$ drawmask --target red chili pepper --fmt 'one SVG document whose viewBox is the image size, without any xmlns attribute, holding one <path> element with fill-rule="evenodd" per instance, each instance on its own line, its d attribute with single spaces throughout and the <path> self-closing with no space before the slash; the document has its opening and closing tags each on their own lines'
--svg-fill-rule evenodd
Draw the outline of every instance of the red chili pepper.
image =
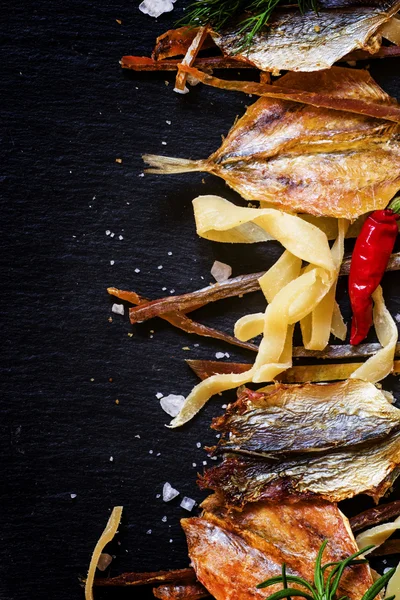
<svg viewBox="0 0 400 600">
<path fill-rule="evenodd" d="M 395 198 L 387 209 L 374 211 L 366 220 L 356 241 L 351 262 L 349 278 L 349 293 L 353 314 L 350 343 L 356 345 L 363 341 L 368 333 L 373 321 L 372 311 L 373 305 L 371 296 L 380 283 L 386 268 L 395 243 L 398 232 L 397 221 L 400 217 L 400 198 Z"/>
</svg>

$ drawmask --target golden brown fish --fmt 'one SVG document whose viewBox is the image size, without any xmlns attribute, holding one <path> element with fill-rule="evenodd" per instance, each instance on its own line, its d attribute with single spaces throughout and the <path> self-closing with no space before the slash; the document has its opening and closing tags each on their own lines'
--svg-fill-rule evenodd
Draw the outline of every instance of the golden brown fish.
<svg viewBox="0 0 400 600">
<path fill-rule="evenodd" d="M 396 102 L 381 89 L 366 71 L 334 67 L 330 70 L 317 73 L 290 73 L 279 79 L 279 89 L 301 90 L 310 94 L 316 90 L 340 109 L 333 110 L 276 98 L 260 98 L 233 127 L 219 149 L 206 160 L 197 161 L 147 155 L 142 158 L 153 167 L 148 172 L 169 174 L 192 171 L 206 171 L 221 177 L 246 200 L 256 200 L 268 202 L 283 210 L 352 219 L 369 211 L 384 208 L 400 187 L 400 125 L 387 120 L 341 110 L 341 99 L 370 102 L 379 112 L 379 107 L 397 108 Z"/>
<path fill-rule="evenodd" d="M 240 24 L 228 32 L 212 33 L 213 40 L 226 56 L 230 56 L 247 61 L 264 71 L 270 71 L 278 75 L 280 70 L 299 71 L 316 71 L 328 68 L 353 50 L 362 49 L 373 53 L 379 50 L 381 43 L 381 36 L 377 31 L 381 25 L 389 20 L 400 9 L 400 2 L 396 0 L 360 3 L 350 2 L 343 8 L 343 2 L 321 2 L 322 6 L 317 13 L 311 10 L 301 14 L 297 7 L 290 8 L 286 7 L 275 11 L 264 30 L 255 36 L 249 49 L 243 50 L 243 36 L 240 32 Z"/>
<path fill-rule="evenodd" d="M 317 554 L 322 541 L 328 539 L 328 545 L 323 558 L 324 562 L 339 561 L 358 550 L 347 520 L 334 504 L 322 501 L 303 501 L 295 503 L 260 503 L 246 506 L 243 511 L 227 511 L 217 496 L 212 496 L 203 503 L 204 511 L 202 517 L 185 519 L 181 522 L 187 538 L 189 554 L 198 579 L 216 600 L 260 600 L 266 597 L 266 591 L 256 589 L 256 585 L 273 576 L 281 573 L 282 563 L 286 564 L 288 573 L 299 576 L 309 581 L 313 581 L 313 570 Z M 359 600 L 372 584 L 371 572 L 368 565 L 362 564 L 347 570 L 341 582 L 338 597 L 345 594 L 352 600 Z M 268 588 L 269 595 L 282 589 L 281 584 Z"/>
</svg>

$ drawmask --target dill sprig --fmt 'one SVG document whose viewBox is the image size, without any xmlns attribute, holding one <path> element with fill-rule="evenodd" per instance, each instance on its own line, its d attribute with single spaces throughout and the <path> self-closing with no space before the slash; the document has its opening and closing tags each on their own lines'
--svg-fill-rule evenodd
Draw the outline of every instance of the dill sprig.
<svg viewBox="0 0 400 600">
<path fill-rule="evenodd" d="M 278 5 L 284 3 L 297 5 L 302 14 L 306 9 L 311 9 L 317 12 L 318 6 L 318 0 L 199 0 L 195 0 L 187 9 L 184 17 L 178 23 L 179 25 L 196 26 L 210 25 L 214 30 L 218 32 L 222 30 L 231 22 L 236 19 L 245 16 L 240 23 L 239 34 L 244 35 L 239 48 L 249 47 L 251 44 L 255 35 L 261 31 L 267 24 L 273 12 Z"/>
<path fill-rule="evenodd" d="M 285 598 L 291 600 L 292 596 L 304 598 L 307 600 L 334 600 L 339 587 L 340 581 L 346 568 L 355 565 L 368 563 L 366 559 L 357 559 L 357 557 L 375 546 L 367 547 L 355 553 L 342 561 L 333 562 L 322 565 L 322 557 L 328 541 L 325 540 L 320 549 L 317 556 L 314 573 L 314 582 L 312 584 L 300 577 L 287 574 L 285 563 L 282 567 L 282 575 L 273 577 L 258 585 L 257 588 L 262 589 L 279 583 L 283 583 L 283 589 L 267 597 L 266 600 L 281 600 Z M 384 588 L 396 570 L 394 567 L 372 584 L 372 586 L 366 591 L 361 600 L 374 600 L 379 592 Z M 305 588 L 305 591 L 288 587 L 288 583 L 295 583 Z M 343 596 L 338 600 L 349 600 L 348 596 Z M 325 576 L 328 569 L 331 569 L 327 578 Z M 395 600 L 395 596 L 391 596 L 388 600 Z"/>
</svg>

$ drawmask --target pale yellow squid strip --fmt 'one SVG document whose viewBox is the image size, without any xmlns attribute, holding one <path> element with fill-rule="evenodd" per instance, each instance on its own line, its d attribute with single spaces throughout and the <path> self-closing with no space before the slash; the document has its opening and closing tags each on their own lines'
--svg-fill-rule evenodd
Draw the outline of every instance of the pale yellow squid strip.
<svg viewBox="0 0 400 600">
<path fill-rule="evenodd" d="M 188 396 L 178 416 L 174 418 L 169 426 L 177 427 L 189 421 L 204 405 L 212 395 L 252 381 L 257 382 L 272 381 L 279 373 L 292 366 L 292 343 L 294 323 L 303 318 L 318 305 L 331 286 L 334 279 L 335 266 L 326 235 L 316 227 L 295 216 L 273 209 L 255 209 L 238 207 L 223 199 L 215 196 L 205 196 L 195 199 L 193 203 L 198 234 L 205 238 L 217 241 L 251 243 L 260 240 L 260 227 L 282 243 L 288 251 L 281 260 L 281 266 L 287 267 L 286 274 L 281 276 L 280 283 L 271 288 L 267 285 L 279 267 L 272 267 L 272 276 L 267 274 L 261 278 L 260 284 L 266 296 L 270 301 L 264 314 L 263 325 L 263 338 L 254 364 L 247 372 L 240 374 L 215 375 L 197 385 Z M 255 316 L 256 325 L 252 326 L 251 322 L 244 323 L 248 334 L 261 326 L 260 315 Z M 302 259 L 316 266 L 298 277 Z M 251 225 L 256 225 L 258 229 L 253 229 Z M 240 322 L 238 328 L 240 333 Z"/>
<path fill-rule="evenodd" d="M 332 328 L 333 316 L 335 308 L 335 299 L 338 276 L 344 253 L 344 239 L 349 226 L 349 222 L 343 219 L 338 221 L 338 236 L 332 248 L 332 258 L 335 266 L 335 270 L 331 275 L 331 279 L 329 283 L 327 281 L 327 291 L 321 301 L 316 308 L 303 319 L 300 322 L 303 339 L 303 344 L 306 349 L 315 350 L 323 350 L 328 343 Z"/>
<path fill-rule="evenodd" d="M 381 286 L 379 286 L 372 295 L 374 303 L 373 314 L 374 327 L 379 341 L 383 348 L 372 356 L 359 368 L 350 377 L 356 378 L 375 383 L 383 379 L 392 372 L 393 368 L 396 345 L 398 338 L 398 330 L 396 324 L 386 306 L 384 300 Z"/>
</svg>

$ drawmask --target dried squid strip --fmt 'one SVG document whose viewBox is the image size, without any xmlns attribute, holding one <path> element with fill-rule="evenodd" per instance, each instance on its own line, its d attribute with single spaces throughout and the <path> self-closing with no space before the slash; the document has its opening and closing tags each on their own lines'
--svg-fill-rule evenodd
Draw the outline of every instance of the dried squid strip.
<svg viewBox="0 0 400 600">
<path fill-rule="evenodd" d="M 277 376 L 274 380 L 284 383 L 323 382 L 343 380 L 347 379 L 358 369 L 365 363 L 356 363 L 326 364 L 303 365 L 291 367 Z M 239 363 L 212 361 L 190 359 L 185 361 L 201 380 L 204 380 L 215 375 L 232 373 L 239 374 L 248 371 L 251 366 L 249 363 Z M 393 374 L 400 374 L 400 361 L 394 361 Z"/>
<path fill-rule="evenodd" d="M 351 518 L 350 523 L 351 529 L 356 532 L 372 526 L 377 525 L 394 517 L 400 516 L 400 500 L 380 505 L 367 510 Z"/>
<path fill-rule="evenodd" d="M 181 66 L 182 70 L 204 84 L 214 87 L 234 91 L 239 91 L 248 94 L 291 101 L 316 107 L 359 114 L 400 123 L 400 108 L 396 103 L 384 104 L 380 102 L 376 102 L 372 96 L 370 100 L 359 99 L 347 97 L 333 97 L 332 95 L 315 92 L 303 91 L 300 89 L 292 89 L 275 85 L 270 85 L 253 82 L 249 82 L 229 80 L 223 80 L 203 72 L 193 67 Z"/>
<path fill-rule="evenodd" d="M 248 342 L 243 342 L 230 335 L 210 327 L 204 325 L 191 319 L 178 310 L 164 313 L 159 316 L 177 328 L 189 333 L 221 340 L 232 345 L 238 346 L 247 350 L 258 351 L 258 346 Z M 108 293 L 121 299 L 135 304 L 148 303 L 148 301 L 134 292 L 126 291 L 111 287 L 107 289 Z M 197 304 L 192 310 L 199 308 L 204 304 Z"/>
<path fill-rule="evenodd" d="M 396 554 L 400 554 L 400 539 L 394 539 L 392 540 L 390 539 L 385 542 L 379 547 L 371 551 L 371 557 L 379 557 L 392 555 Z"/>
<path fill-rule="evenodd" d="M 184 93 L 187 91 L 186 84 L 187 74 L 182 70 L 182 66 L 192 66 L 195 60 L 197 55 L 201 48 L 208 34 L 208 27 L 204 26 L 199 28 L 183 59 L 178 67 L 178 71 L 175 82 L 175 86 L 174 91 Z"/>
</svg>

